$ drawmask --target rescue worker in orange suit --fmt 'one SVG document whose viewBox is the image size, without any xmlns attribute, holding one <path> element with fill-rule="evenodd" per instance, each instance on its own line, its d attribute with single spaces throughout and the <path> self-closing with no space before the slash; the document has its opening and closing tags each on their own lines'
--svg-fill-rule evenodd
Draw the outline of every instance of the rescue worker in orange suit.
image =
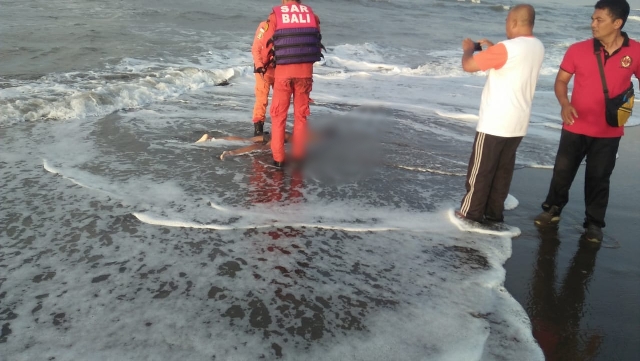
<svg viewBox="0 0 640 361">
<path fill-rule="evenodd" d="M 265 45 L 263 41 L 264 35 L 269 30 L 269 21 L 263 21 L 258 25 L 251 50 L 254 63 L 254 71 L 256 80 L 255 87 L 255 102 L 253 112 L 254 136 L 258 136 L 263 134 L 263 129 L 268 102 L 269 92 L 274 83 L 274 68 L 270 61 L 269 49 Z"/>
<path fill-rule="evenodd" d="M 274 7 L 268 19 L 269 27 L 262 38 L 264 46 L 271 49 L 272 61 L 275 65 L 275 78 L 272 101 L 270 112 L 272 124 L 272 138 L 271 147 L 275 166 L 280 167 L 284 166 L 285 156 L 284 146 L 286 121 L 291 97 L 293 94 L 294 118 L 294 128 L 292 140 L 292 159 L 298 161 L 304 159 L 307 137 L 307 118 L 310 113 L 309 106 L 309 96 L 312 89 L 313 63 L 322 59 L 322 49 L 319 18 L 313 13 L 311 7 L 301 4 L 299 0 L 282 0 L 282 5 Z"/>
</svg>

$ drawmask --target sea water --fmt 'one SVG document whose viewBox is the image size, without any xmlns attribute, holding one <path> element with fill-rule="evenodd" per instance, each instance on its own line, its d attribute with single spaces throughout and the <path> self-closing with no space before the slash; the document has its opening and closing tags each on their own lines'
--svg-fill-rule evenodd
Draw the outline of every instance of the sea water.
<svg viewBox="0 0 640 361">
<path fill-rule="evenodd" d="M 504 263 L 511 253 L 511 239 L 461 232 L 447 220 L 447 210 L 460 202 L 485 74 L 464 74 L 460 66 L 462 38 L 502 40 L 509 1 L 375 0 L 308 1 L 321 18 L 325 59 L 315 65 L 310 124 L 313 130 L 327 125 L 344 131 L 342 138 L 312 151 L 308 169 L 279 171 L 271 167 L 269 152 L 218 160 L 221 153 L 244 145 L 224 140 L 193 144 L 202 134 L 250 136 L 254 78 L 250 50 L 254 30 L 275 3 L 253 0 L 226 2 L 128 0 L 119 2 L 53 0 L 45 1 L 2 1 L 0 16 L 0 360 L 54 359 L 59 360 L 259 360 L 543 360 L 526 313 L 504 288 Z M 562 56 L 571 43 L 590 37 L 591 5 L 585 2 L 534 1 L 537 12 L 535 32 L 547 49 L 537 88 L 529 132 L 518 150 L 517 167 L 552 167 L 559 136 L 559 111 L 552 85 Z M 635 5 L 625 28 L 633 38 L 640 28 L 640 11 Z M 508 198 L 507 209 L 518 207 L 517 193 Z M 630 124 L 640 123 L 636 114 Z"/>
</svg>

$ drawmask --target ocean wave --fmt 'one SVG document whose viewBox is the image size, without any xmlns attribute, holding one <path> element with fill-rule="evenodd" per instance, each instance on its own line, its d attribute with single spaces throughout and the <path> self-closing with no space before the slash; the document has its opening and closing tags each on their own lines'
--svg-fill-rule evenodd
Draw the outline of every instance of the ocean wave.
<svg viewBox="0 0 640 361">
<path fill-rule="evenodd" d="M 326 68 L 343 70 L 350 73 L 355 72 L 364 73 L 379 73 L 393 75 L 447 77 L 486 76 L 485 72 L 466 73 L 460 66 L 461 51 L 457 49 L 447 49 L 432 51 L 427 54 L 430 60 L 416 67 L 412 67 L 402 64 L 392 64 L 385 62 L 385 58 L 381 55 L 389 51 L 374 44 L 365 43 L 366 44 L 347 44 L 334 47 L 325 57 L 325 61 L 319 65 Z M 544 76 L 555 76 L 561 61 L 568 46 L 573 43 L 571 38 L 558 45 L 554 44 L 548 49 L 546 58 L 541 69 L 540 74 Z M 348 74 L 337 74 L 333 72 L 333 77 L 350 78 Z"/>
<path fill-rule="evenodd" d="M 543 125 L 543 126 L 554 129 L 561 129 L 563 128 L 562 123 L 554 123 L 546 122 L 541 124 Z"/>
<path fill-rule="evenodd" d="M 346 58 L 356 58 L 363 61 L 372 62 L 382 62 L 384 59 L 383 55 L 384 51 L 377 45 L 372 43 L 366 43 L 362 44 L 344 44 L 336 46 L 331 49 L 331 53 L 337 57 Z"/>
<path fill-rule="evenodd" d="M 147 224 L 159 226 L 182 228 L 207 229 L 217 230 L 221 231 L 226 230 L 251 229 L 281 227 L 306 228 L 313 228 L 329 230 L 339 230 L 349 232 L 386 232 L 400 229 L 393 227 L 382 227 L 362 226 L 339 224 L 334 225 L 317 223 L 285 223 L 273 221 L 273 222 L 261 224 L 251 224 L 236 226 L 235 225 L 207 224 L 178 219 L 170 219 L 155 215 L 146 213 L 135 212 L 131 214 L 142 222 Z"/>
<path fill-rule="evenodd" d="M 384 49 L 375 44 L 369 43 L 363 44 L 345 44 L 337 46 L 331 49 L 325 57 L 325 61 L 320 65 L 328 68 L 339 69 L 349 72 L 355 72 L 359 75 L 365 75 L 362 73 L 379 73 L 392 75 L 425 76 L 434 76 L 455 77 L 469 75 L 474 75 L 465 73 L 459 65 L 460 50 L 444 50 L 432 52 L 428 55 L 437 58 L 414 68 L 403 64 L 390 64 L 385 62 L 385 58 L 382 54 L 386 53 L 390 49 Z M 339 75 L 333 72 L 334 77 L 350 78 L 350 75 L 344 74 Z"/>
<path fill-rule="evenodd" d="M 555 165 L 551 164 L 527 164 L 529 165 L 524 165 L 525 168 L 529 168 L 546 169 L 553 169 Z"/>
<path fill-rule="evenodd" d="M 436 110 L 435 113 L 438 115 L 442 117 L 460 120 L 473 121 L 473 122 L 478 121 L 479 117 L 477 114 L 473 114 L 457 112 L 449 112 L 440 110 Z"/>
<path fill-rule="evenodd" d="M 388 72 L 400 72 L 399 66 L 384 63 L 383 51 L 377 45 L 370 43 L 363 44 L 344 44 L 333 47 L 325 57 L 325 61 L 322 65 L 326 67 L 343 69 L 349 71 Z"/>
<path fill-rule="evenodd" d="M 639 16 L 631 15 L 633 16 L 628 16 L 627 20 L 628 19 L 629 20 L 640 21 L 640 16 Z"/>
<path fill-rule="evenodd" d="M 145 71 L 125 73 L 115 72 L 99 74 L 93 73 L 76 73 L 54 74 L 43 77 L 37 82 L 29 82 L 6 88 L 0 90 L 0 125 L 4 125 L 24 121 L 71 119 L 105 115 L 117 110 L 138 107 L 169 98 L 174 98 L 184 93 L 207 86 L 225 85 L 231 79 L 248 71 L 242 68 L 231 68 L 216 70 L 208 70 L 195 67 L 167 68 L 149 68 Z"/>
<path fill-rule="evenodd" d="M 459 77 L 467 75 L 472 75 L 482 76 L 486 73 L 482 72 L 472 73 L 466 73 L 459 65 L 459 60 L 456 56 L 456 61 L 430 62 L 424 64 L 419 66 L 414 69 L 407 69 L 406 74 L 417 75 L 435 76 L 448 77 Z"/>
<path fill-rule="evenodd" d="M 554 76 L 557 74 L 559 67 L 560 66 L 543 66 L 540 70 L 540 75 L 547 76 Z"/>
<path fill-rule="evenodd" d="M 493 5 L 489 7 L 491 10 L 499 12 L 506 11 L 510 9 L 510 6 L 508 5 L 503 5 L 499 4 L 497 5 Z"/>
<path fill-rule="evenodd" d="M 365 61 L 354 60 L 341 58 L 336 56 L 326 56 L 325 59 L 324 66 L 332 68 L 337 68 L 344 69 L 350 71 L 355 71 L 359 72 L 363 71 L 378 72 L 387 72 L 400 73 L 401 69 L 397 66 L 379 63 L 372 63 Z"/>
<path fill-rule="evenodd" d="M 399 165 L 393 165 L 394 167 L 406 170 L 428 173 L 430 173 L 443 175 L 456 176 L 466 176 L 466 173 L 462 172 L 453 172 L 445 170 L 441 170 L 437 169 L 420 167 L 411 166 Z"/>
</svg>

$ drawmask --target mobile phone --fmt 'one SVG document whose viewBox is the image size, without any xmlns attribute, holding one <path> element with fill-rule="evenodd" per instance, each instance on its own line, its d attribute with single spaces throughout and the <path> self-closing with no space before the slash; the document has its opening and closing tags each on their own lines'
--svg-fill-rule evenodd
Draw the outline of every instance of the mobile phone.
<svg viewBox="0 0 640 361">
<path fill-rule="evenodd" d="M 481 51 L 483 50 L 481 44 L 478 42 L 474 42 L 474 51 Z"/>
</svg>

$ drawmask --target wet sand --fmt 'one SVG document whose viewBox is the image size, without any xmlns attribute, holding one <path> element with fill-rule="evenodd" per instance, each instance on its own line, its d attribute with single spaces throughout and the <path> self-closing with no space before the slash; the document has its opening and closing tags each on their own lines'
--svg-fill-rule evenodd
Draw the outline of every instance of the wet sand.
<svg viewBox="0 0 640 361">
<path fill-rule="evenodd" d="M 513 240 L 513 256 L 504 264 L 507 271 L 505 285 L 514 298 L 523 305 L 532 322 L 533 332 L 548 360 L 640 360 L 640 354 L 640 284 L 640 212 L 638 208 L 640 201 L 640 181 L 638 163 L 640 156 L 640 127 L 628 128 L 620 146 L 619 157 L 611 181 L 611 194 L 606 218 L 605 239 L 600 250 L 581 247 L 580 233 L 584 212 L 584 165 L 580 170 L 571 189 L 570 202 L 564 211 L 558 230 L 537 231 L 532 219 L 540 212 L 540 204 L 546 195 L 552 173 L 550 169 L 524 169 L 516 171 L 510 193 L 520 201 L 520 205 L 507 215 L 507 222 L 521 228 L 523 235 Z"/>
</svg>

